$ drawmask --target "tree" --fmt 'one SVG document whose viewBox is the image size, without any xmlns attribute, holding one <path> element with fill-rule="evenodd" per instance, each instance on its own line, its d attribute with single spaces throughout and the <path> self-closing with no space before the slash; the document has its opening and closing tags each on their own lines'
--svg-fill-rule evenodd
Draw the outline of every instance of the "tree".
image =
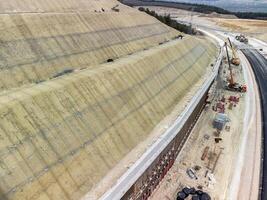
<svg viewBox="0 0 267 200">
<path fill-rule="evenodd" d="M 139 7 L 138 10 L 142 12 L 146 11 L 145 10 L 145 8 L 141 7 Z"/>
</svg>

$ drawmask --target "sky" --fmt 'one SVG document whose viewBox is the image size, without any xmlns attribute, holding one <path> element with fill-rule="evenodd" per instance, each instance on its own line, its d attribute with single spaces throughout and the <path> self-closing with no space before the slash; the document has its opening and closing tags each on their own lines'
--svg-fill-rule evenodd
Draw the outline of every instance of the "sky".
<svg viewBox="0 0 267 200">
<path fill-rule="evenodd" d="M 251 12 L 266 12 L 267 14 L 267 0 L 165 0 L 163 1 L 168 1 L 187 2 L 193 3 L 206 4 L 221 7 L 228 10 L 232 11 Z"/>
</svg>

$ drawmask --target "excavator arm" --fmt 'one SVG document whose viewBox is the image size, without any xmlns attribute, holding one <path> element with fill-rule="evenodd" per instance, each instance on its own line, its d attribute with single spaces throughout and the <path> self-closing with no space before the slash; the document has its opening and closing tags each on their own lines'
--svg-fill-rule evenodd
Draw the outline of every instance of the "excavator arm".
<svg viewBox="0 0 267 200">
<path fill-rule="evenodd" d="M 229 67 L 230 76 L 228 80 L 228 86 L 227 84 L 226 89 L 231 90 L 229 91 L 242 92 L 247 92 L 247 88 L 246 85 L 240 85 L 239 83 L 235 82 L 233 72 L 233 68 L 232 68 L 230 59 L 228 49 L 228 45 L 226 41 L 225 42 L 225 46 L 224 44 L 226 51 L 227 59 Z"/>
<path fill-rule="evenodd" d="M 229 44 L 231 48 L 233 56 L 233 58 L 237 58 L 236 53 L 236 52 L 229 37 L 228 38 Z"/>
<path fill-rule="evenodd" d="M 228 40 L 230 47 L 232 51 L 232 56 L 231 63 L 234 65 L 238 66 L 240 64 L 240 60 L 237 55 L 236 52 L 236 51 L 233 45 L 232 44 L 232 43 L 229 37 Z"/>
<path fill-rule="evenodd" d="M 229 66 L 230 76 L 229 85 L 235 85 L 235 81 L 234 80 L 232 68 L 229 55 L 227 42 L 225 42 L 225 46 L 227 57 L 228 62 Z"/>
</svg>

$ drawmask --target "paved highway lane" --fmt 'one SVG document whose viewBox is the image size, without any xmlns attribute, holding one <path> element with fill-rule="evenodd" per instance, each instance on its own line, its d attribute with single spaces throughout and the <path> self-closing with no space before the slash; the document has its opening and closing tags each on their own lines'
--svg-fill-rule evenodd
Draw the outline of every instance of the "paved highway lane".
<svg viewBox="0 0 267 200">
<path fill-rule="evenodd" d="M 253 68 L 259 87 L 261 95 L 262 118 L 263 120 L 262 125 L 263 123 L 263 157 L 262 176 L 262 185 L 261 198 L 262 200 L 266 200 L 267 198 L 267 60 L 257 51 L 253 49 L 245 49 L 241 51 L 245 54 L 245 55 Z"/>
</svg>

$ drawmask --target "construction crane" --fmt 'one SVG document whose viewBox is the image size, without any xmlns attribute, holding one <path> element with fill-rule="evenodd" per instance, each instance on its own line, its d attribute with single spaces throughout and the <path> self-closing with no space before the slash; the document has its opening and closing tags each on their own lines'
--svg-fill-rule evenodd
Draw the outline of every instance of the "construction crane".
<svg viewBox="0 0 267 200">
<path fill-rule="evenodd" d="M 236 66 L 240 65 L 240 60 L 237 56 L 236 54 L 236 50 L 234 48 L 230 39 L 231 38 L 228 38 L 229 44 L 231 48 L 232 52 L 232 56 L 231 63 Z"/>
<path fill-rule="evenodd" d="M 227 58 L 229 66 L 230 76 L 228 80 L 228 82 L 226 86 L 226 89 L 232 91 L 236 92 L 240 92 L 244 93 L 248 90 L 247 89 L 246 85 L 242 85 L 236 82 L 235 82 L 232 68 L 229 55 L 227 42 L 225 42 L 225 46 L 224 44 L 226 50 Z"/>
</svg>

